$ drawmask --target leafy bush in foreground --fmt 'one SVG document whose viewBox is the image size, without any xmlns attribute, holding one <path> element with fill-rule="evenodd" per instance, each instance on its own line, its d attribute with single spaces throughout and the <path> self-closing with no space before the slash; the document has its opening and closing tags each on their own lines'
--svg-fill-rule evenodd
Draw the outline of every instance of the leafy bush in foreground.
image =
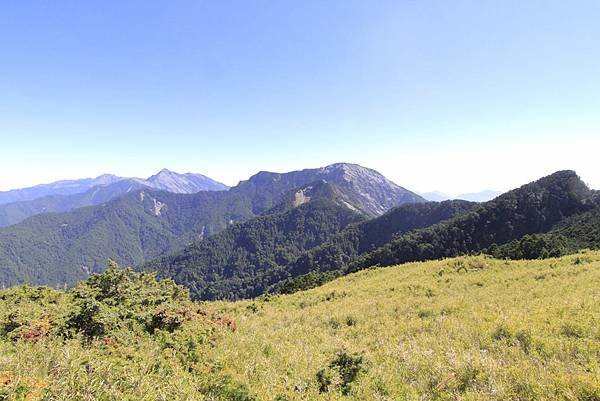
<svg viewBox="0 0 600 401">
<path fill-rule="evenodd" d="M 169 280 L 157 281 L 153 273 L 137 273 L 111 263 L 105 272 L 94 275 L 67 292 L 41 287 L 37 288 L 24 286 L 0 291 L 0 400 L 77 399 L 105 400 L 120 399 L 162 399 L 177 400 L 202 399 L 209 397 L 214 400 L 252 400 L 247 389 L 230 378 L 207 356 L 220 336 L 232 330 L 236 323 L 230 318 L 207 312 L 203 307 L 190 301 L 188 291 Z"/>
</svg>

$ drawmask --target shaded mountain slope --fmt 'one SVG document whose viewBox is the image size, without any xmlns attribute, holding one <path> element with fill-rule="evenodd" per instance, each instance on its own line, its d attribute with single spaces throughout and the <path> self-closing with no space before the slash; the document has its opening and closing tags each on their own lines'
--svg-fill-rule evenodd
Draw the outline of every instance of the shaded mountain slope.
<svg viewBox="0 0 600 401">
<path fill-rule="evenodd" d="M 600 207 L 596 207 L 590 211 L 572 216 L 560 222 L 547 233 L 527 235 L 500 246 L 492 246 L 485 251 L 497 258 L 518 259 L 536 259 L 562 256 L 583 249 L 600 249 Z"/>
<path fill-rule="evenodd" d="M 474 204 L 464 201 L 449 201 L 441 203 L 423 203 L 403 205 L 373 220 L 365 221 L 347 207 L 344 190 L 322 181 L 286 195 L 281 205 L 271 210 L 280 212 L 258 218 L 236 225 L 217 235 L 189 246 L 182 251 L 146 264 L 141 269 L 158 271 L 161 276 L 174 278 L 178 283 L 187 286 L 195 298 L 205 299 L 226 298 L 231 299 L 257 296 L 283 280 L 309 272 L 333 270 L 340 264 L 391 240 L 395 235 L 417 228 L 425 227 L 470 209 Z M 302 199 L 311 198 L 304 204 L 292 210 L 292 199 L 298 199 L 299 192 L 304 195 Z"/>
<path fill-rule="evenodd" d="M 476 203 L 460 200 L 402 205 L 377 218 L 346 228 L 330 241 L 304 254 L 285 268 L 287 276 L 294 277 L 313 272 L 326 272 L 340 269 L 353 261 L 357 257 L 384 245 L 398 236 L 410 231 L 431 226 L 442 221 L 450 219 L 474 208 Z"/>
<path fill-rule="evenodd" d="M 194 298 L 207 299 L 223 298 L 232 299 L 255 296 L 264 292 L 270 283 L 267 278 L 277 266 L 287 265 L 297 258 L 302 252 L 320 245 L 333 237 L 348 225 L 365 219 L 364 215 L 358 213 L 345 206 L 346 201 L 340 199 L 331 184 L 321 182 L 310 185 L 311 199 L 301 205 L 263 216 L 230 227 L 217 235 L 195 243 L 176 254 L 155 260 L 143 266 L 143 270 L 158 271 L 161 277 L 169 277 L 189 288 Z M 320 187 L 316 195 L 315 186 Z"/>
</svg>

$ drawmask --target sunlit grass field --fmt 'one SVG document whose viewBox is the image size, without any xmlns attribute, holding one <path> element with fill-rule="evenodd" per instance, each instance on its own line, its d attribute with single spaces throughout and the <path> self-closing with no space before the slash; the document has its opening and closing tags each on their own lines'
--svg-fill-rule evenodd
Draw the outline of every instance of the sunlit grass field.
<svg viewBox="0 0 600 401">
<path fill-rule="evenodd" d="M 293 400 L 313 399 L 340 400 L 349 398 L 371 400 L 600 400 L 600 252 L 587 252 L 558 259 L 510 262 L 474 257 L 410 264 L 391 268 L 367 270 L 335 281 L 316 289 L 288 296 L 277 296 L 254 302 L 216 303 L 211 306 L 235 318 L 238 330 L 213 349 L 214 356 L 236 380 L 247 384 L 251 392 L 262 400 L 284 399 Z M 339 352 L 362 357 L 362 370 L 345 389 L 339 377 L 341 368 L 328 366 Z M 316 375 L 320 369 L 329 370 L 333 380 L 326 390 L 320 389 Z"/>
<path fill-rule="evenodd" d="M 362 271 L 329 283 L 321 287 L 291 295 L 267 296 L 252 301 L 196 303 L 168 300 L 157 305 L 158 315 L 148 307 L 148 322 L 172 324 L 148 331 L 135 314 L 145 310 L 146 299 L 158 299 L 154 288 L 130 309 L 115 305 L 90 318 L 90 322 L 106 324 L 106 334 L 86 340 L 79 335 L 61 334 L 73 305 L 70 292 L 30 288 L 0 291 L 0 322 L 5 333 L 0 336 L 0 400 L 230 400 L 234 401 L 335 400 L 600 400 L 600 252 L 587 252 L 543 261 L 500 261 L 481 256 L 467 257 Z M 130 279 L 122 292 L 133 298 L 139 292 L 135 286 L 149 282 Z"/>
</svg>

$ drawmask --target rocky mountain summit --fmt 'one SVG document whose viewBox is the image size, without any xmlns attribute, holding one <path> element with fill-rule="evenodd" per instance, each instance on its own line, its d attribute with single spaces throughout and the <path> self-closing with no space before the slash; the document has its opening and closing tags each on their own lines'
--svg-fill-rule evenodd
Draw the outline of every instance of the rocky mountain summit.
<svg viewBox="0 0 600 401">
<path fill-rule="evenodd" d="M 352 193 L 353 207 L 370 216 L 379 216 L 394 207 L 407 203 L 427 202 L 424 198 L 394 183 L 375 170 L 351 163 L 336 163 L 322 168 L 307 169 L 285 173 L 277 173 L 262 171 L 242 182 L 232 189 L 236 191 L 256 192 L 259 187 L 263 194 L 256 193 L 255 205 L 257 209 L 263 208 L 268 209 L 275 205 L 259 203 L 264 199 L 271 198 L 273 193 L 284 193 L 293 189 L 298 188 L 313 182 L 322 181 L 334 184 L 346 192 Z"/>
</svg>

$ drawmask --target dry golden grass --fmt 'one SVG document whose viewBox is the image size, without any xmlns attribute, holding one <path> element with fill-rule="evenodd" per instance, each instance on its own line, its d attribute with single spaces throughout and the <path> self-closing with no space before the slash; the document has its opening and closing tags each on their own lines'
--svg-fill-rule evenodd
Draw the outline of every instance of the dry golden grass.
<svg viewBox="0 0 600 401">
<path fill-rule="evenodd" d="M 67 339 L 54 332 L 62 316 L 74 307 L 66 293 L 49 290 L 14 289 L 0 293 L 0 321 L 5 327 L 14 319 L 25 322 L 22 328 L 0 337 L 0 400 L 219 400 L 223 401 L 346 400 L 551 400 L 600 401 L 600 252 L 586 252 L 557 259 L 509 262 L 479 257 L 468 257 L 363 271 L 334 281 L 316 289 L 285 296 L 264 297 L 254 301 L 205 303 L 193 306 L 218 319 L 191 319 L 174 332 L 158 331 L 150 333 L 125 327 L 89 344 L 79 338 Z M 8 294 L 20 294 L 21 306 L 8 304 Z"/>
<path fill-rule="evenodd" d="M 363 271 L 332 282 L 319 288 L 289 296 L 277 296 L 254 302 L 216 303 L 211 307 L 236 318 L 238 331 L 226 337 L 213 352 L 213 356 L 235 380 L 246 384 L 259 400 L 286 399 L 290 400 L 339 399 L 391 400 L 600 400 L 600 253 L 589 252 L 558 259 L 507 262 L 479 257 L 470 257 L 405 265 L 396 267 Z M 349 396 L 343 395 L 340 387 L 330 386 L 329 392 L 320 393 L 316 381 L 316 373 L 327 366 L 337 351 L 364 354 L 367 370 L 352 384 Z"/>
</svg>

